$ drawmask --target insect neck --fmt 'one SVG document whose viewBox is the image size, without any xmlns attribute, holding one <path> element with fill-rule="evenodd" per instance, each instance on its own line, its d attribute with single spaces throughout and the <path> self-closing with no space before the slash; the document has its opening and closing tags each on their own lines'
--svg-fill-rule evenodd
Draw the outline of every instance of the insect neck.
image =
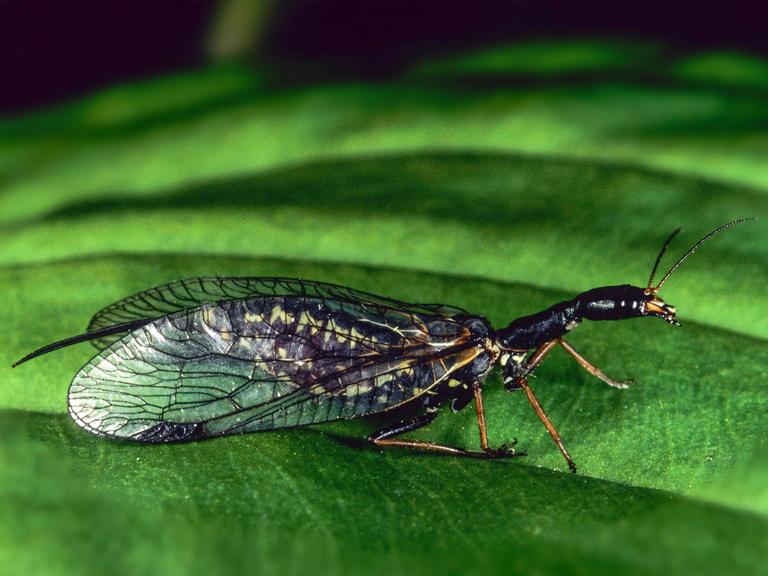
<svg viewBox="0 0 768 576">
<path fill-rule="evenodd" d="M 518 318 L 505 328 L 497 331 L 496 340 L 503 349 L 525 350 L 534 348 L 547 341 L 559 338 L 580 324 L 582 319 L 579 298 L 556 304 L 545 310 L 529 316 Z"/>
</svg>

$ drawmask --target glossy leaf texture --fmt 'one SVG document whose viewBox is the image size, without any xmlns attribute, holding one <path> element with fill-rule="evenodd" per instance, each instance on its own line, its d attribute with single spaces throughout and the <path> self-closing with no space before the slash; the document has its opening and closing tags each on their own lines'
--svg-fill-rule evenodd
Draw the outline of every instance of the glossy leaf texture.
<svg viewBox="0 0 768 576">
<path fill-rule="evenodd" d="M 146 446 L 102 440 L 79 430 L 66 414 L 66 392 L 72 376 L 95 352 L 87 344 L 60 351 L 13 370 L 4 367 L 0 397 L 0 564 L 16 574 L 160 573 L 407 574 L 428 570 L 446 574 L 759 573 L 768 550 L 768 387 L 768 295 L 768 188 L 765 89 L 755 72 L 764 63 L 725 54 L 672 59 L 655 49 L 587 43 L 576 46 L 526 45 L 419 65 L 393 85 L 350 84 L 264 92 L 244 68 L 218 69 L 112 89 L 46 113 L 0 122 L 0 286 L 4 339 L 0 359 L 5 367 L 32 348 L 83 330 L 94 312 L 141 289 L 193 276 L 284 276 L 329 281 L 411 302 L 443 302 L 486 316 L 498 327 L 592 286 L 645 282 L 661 241 L 678 225 L 684 230 L 669 250 L 669 261 L 709 229 L 734 217 L 760 218 L 703 246 L 665 285 L 662 296 L 679 309 L 680 329 L 652 319 L 613 323 L 584 323 L 568 340 L 612 377 L 637 380 L 626 392 L 608 388 L 556 351 L 531 383 L 581 469 L 572 476 L 521 394 L 505 392 L 496 376 L 488 380 L 486 398 L 492 444 L 518 439 L 528 458 L 489 463 L 371 448 L 357 441 L 386 421 L 378 418 L 168 446 Z M 469 446 L 478 442 L 470 408 L 456 415 L 447 411 L 416 437 Z M 157 94 L 175 94 L 173 110 L 163 110 Z M 133 108 L 116 111 L 113 103 L 128 100 Z"/>
</svg>

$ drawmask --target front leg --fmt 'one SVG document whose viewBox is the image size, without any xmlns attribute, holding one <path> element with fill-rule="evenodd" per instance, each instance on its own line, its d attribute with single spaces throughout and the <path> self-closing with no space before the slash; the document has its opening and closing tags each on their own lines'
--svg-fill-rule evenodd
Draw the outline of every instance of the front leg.
<svg viewBox="0 0 768 576">
<path fill-rule="evenodd" d="M 606 375 L 604 372 L 592 364 L 577 351 L 571 344 L 561 338 L 548 341 L 535 350 L 526 363 L 523 369 L 523 375 L 527 376 L 540 364 L 543 359 L 552 349 L 557 344 L 561 345 L 584 369 L 610 386 L 620 389 L 625 389 L 635 382 L 632 379 L 623 381 L 615 380 Z"/>
<path fill-rule="evenodd" d="M 571 344 L 560 338 L 558 342 L 584 369 L 610 386 L 620 389 L 626 389 L 635 382 L 631 379 L 621 381 L 615 380 L 609 377 L 597 367 L 592 364 L 573 348 Z"/>
</svg>

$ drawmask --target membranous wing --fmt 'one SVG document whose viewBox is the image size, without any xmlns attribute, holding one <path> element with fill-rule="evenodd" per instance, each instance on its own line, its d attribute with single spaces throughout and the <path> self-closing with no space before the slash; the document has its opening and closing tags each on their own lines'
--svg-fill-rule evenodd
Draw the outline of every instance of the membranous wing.
<svg viewBox="0 0 768 576">
<path fill-rule="evenodd" d="M 344 300 L 314 291 L 302 296 L 283 295 L 227 300 L 170 314 L 136 329 L 98 354 L 76 375 L 69 392 L 70 413 L 79 425 L 97 434 L 153 442 L 165 442 L 310 424 L 368 414 L 397 406 L 425 394 L 483 352 L 476 344 L 478 321 L 426 309 L 416 312 L 379 300 Z"/>
<path fill-rule="evenodd" d="M 192 309 L 205 304 L 215 304 L 222 301 L 263 297 L 289 296 L 337 300 L 374 306 L 381 306 L 406 310 L 418 314 L 441 314 L 450 316 L 467 313 L 462 309 L 437 304 L 411 304 L 345 287 L 327 283 L 285 278 L 235 277 L 208 277 L 184 279 L 143 291 L 110 305 L 95 314 L 88 327 L 88 332 L 103 331 L 114 325 L 134 325 L 141 320 L 154 320 L 187 309 Z M 91 340 L 97 348 L 102 349 L 119 339 L 120 335 L 109 335 Z"/>
</svg>

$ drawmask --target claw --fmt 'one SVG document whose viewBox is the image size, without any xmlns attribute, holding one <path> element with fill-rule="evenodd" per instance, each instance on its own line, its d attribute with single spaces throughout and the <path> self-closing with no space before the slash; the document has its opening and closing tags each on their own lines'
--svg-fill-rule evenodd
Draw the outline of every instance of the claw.
<svg viewBox="0 0 768 576">
<path fill-rule="evenodd" d="M 505 443 L 501 444 L 498 448 L 488 450 L 487 453 L 491 458 L 516 457 L 528 455 L 526 451 L 516 451 L 513 447 L 517 442 L 516 438 L 512 443 Z"/>
<path fill-rule="evenodd" d="M 620 389 L 628 389 L 631 385 L 635 383 L 635 379 L 629 379 L 624 381 L 619 381 L 611 380 L 610 382 L 606 382 L 612 387 Z"/>
</svg>

